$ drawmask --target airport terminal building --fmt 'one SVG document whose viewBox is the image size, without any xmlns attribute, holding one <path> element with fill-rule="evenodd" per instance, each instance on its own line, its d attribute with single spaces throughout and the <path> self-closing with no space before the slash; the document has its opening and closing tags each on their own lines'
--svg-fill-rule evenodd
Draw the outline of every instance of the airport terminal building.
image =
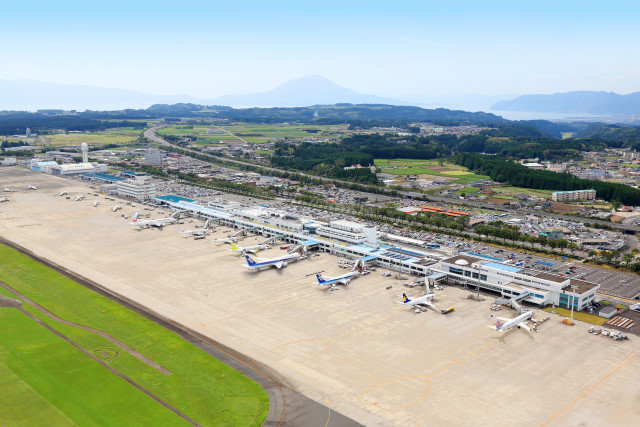
<svg viewBox="0 0 640 427">
<path fill-rule="evenodd" d="M 485 256 L 464 254 L 443 260 L 439 264 L 439 271 L 447 275 L 448 282 L 499 292 L 506 297 L 529 302 L 542 306 L 552 304 L 567 308 L 573 303 L 574 309 L 580 310 L 594 302 L 596 293 L 600 286 L 596 284 L 529 268 L 523 268 L 503 263 L 500 259 Z"/>
<path fill-rule="evenodd" d="M 172 202 L 162 197 L 162 202 L 191 216 L 216 221 L 231 228 L 250 230 L 255 233 L 270 237 L 278 236 L 285 241 L 302 245 L 308 250 L 321 250 L 341 256 L 358 259 L 399 272 L 425 277 L 432 283 L 441 282 L 492 291 L 505 298 L 532 303 L 542 306 L 553 304 L 560 307 L 570 307 L 572 303 L 575 309 L 580 310 L 594 302 L 596 293 L 600 286 L 596 284 L 550 273 L 542 269 L 522 268 L 501 259 L 478 254 L 468 253 L 451 256 L 433 247 L 426 247 L 422 250 L 407 249 L 400 244 L 389 242 L 388 236 L 378 234 L 376 228 L 355 222 L 338 220 L 325 223 L 309 218 L 297 218 L 272 208 L 242 208 L 237 205 L 219 207 L 212 204 L 205 206 L 183 200 Z"/>
</svg>

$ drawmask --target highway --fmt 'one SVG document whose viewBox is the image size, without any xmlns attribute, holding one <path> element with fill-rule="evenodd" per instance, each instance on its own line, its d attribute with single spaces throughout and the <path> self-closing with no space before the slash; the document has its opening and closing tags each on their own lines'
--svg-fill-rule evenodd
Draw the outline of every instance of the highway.
<svg viewBox="0 0 640 427">
<path fill-rule="evenodd" d="M 636 234 L 640 229 L 637 225 L 632 224 L 616 223 L 609 222 L 596 219 L 557 214 L 541 211 L 524 211 L 520 209 L 511 209 L 479 202 L 465 200 L 464 202 L 449 198 L 408 191 L 399 191 L 399 195 L 412 198 L 421 197 L 425 197 L 430 201 L 436 201 L 460 205 L 463 204 L 483 209 L 489 209 L 512 214 L 533 214 L 560 220 L 579 222 L 587 222 L 602 225 L 606 225 L 623 231 L 632 234 Z M 282 173 L 296 173 L 302 176 L 330 182 L 336 182 L 349 185 L 353 184 L 352 182 L 306 174 L 302 172 L 285 170 L 242 161 L 225 157 L 216 156 L 185 148 L 169 143 L 156 134 L 157 127 L 153 127 L 148 129 L 144 132 L 144 136 L 162 145 L 175 148 L 196 154 L 205 156 L 215 159 L 243 165 L 256 166 L 266 170 L 276 171 Z"/>
</svg>

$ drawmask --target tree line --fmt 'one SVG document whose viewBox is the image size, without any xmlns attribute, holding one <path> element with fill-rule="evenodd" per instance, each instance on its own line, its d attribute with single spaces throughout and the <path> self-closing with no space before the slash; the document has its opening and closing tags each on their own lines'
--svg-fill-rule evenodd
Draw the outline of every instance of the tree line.
<svg viewBox="0 0 640 427">
<path fill-rule="evenodd" d="M 596 196 L 607 201 L 617 202 L 628 205 L 637 205 L 640 200 L 640 190 L 621 184 L 577 178 L 567 173 L 559 173 L 543 170 L 533 170 L 500 157 L 466 153 L 454 155 L 453 159 L 456 164 L 464 166 L 476 173 L 490 176 L 492 180 L 509 184 L 517 187 L 558 191 L 570 191 L 590 189 L 596 190 Z"/>
</svg>

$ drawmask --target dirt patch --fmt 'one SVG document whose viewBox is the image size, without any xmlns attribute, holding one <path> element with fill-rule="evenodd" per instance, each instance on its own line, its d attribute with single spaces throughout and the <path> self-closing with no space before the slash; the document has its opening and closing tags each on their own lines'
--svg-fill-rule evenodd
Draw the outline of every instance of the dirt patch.
<svg viewBox="0 0 640 427">
<path fill-rule="evenodd" d="M 564 213 L 577 211 L 578 209 L 576 206 L 560 203 L 555 202 L 551 202 L 553 212 L 554 211 Z"/>
<path fill-rule="evenodd" d="M 22 304 L 22 302 L 16 299 L 10 298 L 5 297 L 0 295 L 0 307 L 11 307 L 15 308 L 16 307 L 20 307 Z"/>
<path fill-rule="evenodd" d="M 447 172 L 458 171 L 458 169 L 456 169 L 444 166 L 433 166 L 429 165 L 425 167 L 436 172 Z"/>
</svg>

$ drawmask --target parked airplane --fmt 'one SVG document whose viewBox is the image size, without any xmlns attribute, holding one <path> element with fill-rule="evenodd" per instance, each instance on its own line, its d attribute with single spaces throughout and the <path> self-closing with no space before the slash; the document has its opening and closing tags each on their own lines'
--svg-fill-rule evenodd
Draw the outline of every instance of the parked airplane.
<svg viewBox="0 0 640 427">
<path fill-rule="evenodd" d="M 122 207 L 118 205 L 116 205 L 112 207 L 112 211 L 115 212 L 121 209 L 122 209 Z"/>
<path fill-rule="evenodd" d="M 61 191 L 59 194 L 59 196 L 63 196 L 67 194 L 67 191 Z"/>
<path fill-rule="evenodd" d="M 99 203 L 97 200 L 95 201 L 94 201 L 93 205 L 94 207 L 98 207 Z"/>
<path fill-rule="evenodd" d="M 297 260 L 300 256 L 300 254 L 296 252 L 275 258 L 267 259 L 258 258 L 259 261 L 256 261 L 247 255 L 244 256 L 247 261 L 247 268 L 250 270 L 257 270 L 263 267 L 268 267 L 272 266 L 279 269 L 288 265 L 288 262 Z"/>
<path fill-rule="evenodd" d="M 170 217 L 165 218 L 148 220 L 143 220 L 135 219 L 129 224 L 137 226 L 141 228 L 153 226 L 154 227 L 162 227 L 166 225 L 171 224 L 177 221 L 176 218 Z"/>
<path fill-rule="evenodd" d="M 28 189 L 31 190 L 37 190 L 37 187 L 32 185 L 28 185 Z"/>
<path fill-rule="evenodd" d="M 351 272 L 335 277 L 329 277 L 323 278 L 320 273 L 315 275 L 318 281 L 318 285 L 322 287 L 327 286 L 333 286 L 341 284 L 346 285 L 350 283 L 351 279 L 356 278 L 360 276 L 360 271 L 351 271 Z"/>
<path fill-rule="evenodd" d="M 8 202 L 9 200 L 9 199 L 5 197 L 1 197 L 3 198 L 0 198 L 0 202 Z"/>
<path fill-rule="evenodd" d="M 181 229 L 180 234 L 188 234 L 196 236 L 204 235 L 208 235 L 210 232 L 211 231 L 205 228 L 201 228 L 203 229 L 187 230 L 182 230 Z"/>
<path fill-rule="evenodd" d="M 85 197 L 84 195 L 80 195 L 75 198 L 76 201 L 80 201 L 84 199 Z"/>
<path fill-rule="evenodd" d="M 418 312 L 421 306 L 427 306 L 436 309 L 435 305 L 431 301 L 437 297 L 432 293 L 428 293 L 423 296 L 413 299 L 408 298 L 404 292 L 403 295 L 403 300 L 398 302 L 406 306 L 414 307 Z"/>
<path fill-rule="evenodd" d="M 217 238 L 213 240 L 216 243 L 234 243 L 238 241 L 238 239 L 234 237 L 230 237 L 226 238 Z"/>
<path fill-rule="evenodd" d="M 4 187 L 3 191 L 6 192 L 11 192 L 14 191 L 6 187 Z"/>
<path fill-rule="evenodd" d="M 256 253 L 261 250 L 263 250 L 268 248 L 270 247 L 265 245 L 259 244 L 255 245 L 246 247 L 239 247 L 235 245 L 235 242 L 231 242 L 232 251 L 237 253 L 244 254 L 247 252 L 251 252 Z"/>
<path fill-rule="evenodd" d="M 496 325 L 492 326 L 488 325 L 489 328 L 494 329 L 502 333 L 516 326 L 518 329 L 523 328 L 530 332 L 531 330 L 527 325 L 527 324 L 534 314 L 531 310 L 522 314 L 512 319 L 508 319 L 497 317 L 491 315 L 492 318 L 496 319 Z"/>
</svg>

